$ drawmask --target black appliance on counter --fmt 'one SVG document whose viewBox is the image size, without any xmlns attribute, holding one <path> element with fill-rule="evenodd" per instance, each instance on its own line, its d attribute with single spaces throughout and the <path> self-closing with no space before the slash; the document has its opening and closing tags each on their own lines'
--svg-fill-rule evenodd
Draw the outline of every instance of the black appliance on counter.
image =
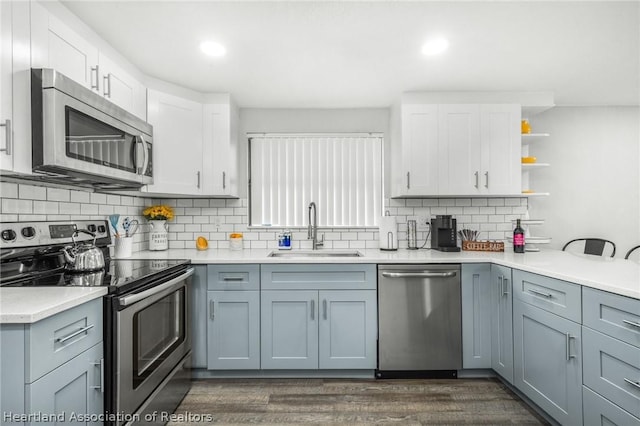
<svg viewBox="0 0 640 426">
<path fill-rule="evenodd" d="M 457 246 L 457 220 L 450 215 L 437 215 L 435 219 L 431 219 L 431 248 L 443 252 L 459 252 L 461 248 Z"/>
<path fill-rule="evenodd" d="M 139 418 L 139 424 L 146 424 L 144 415 L 153 411 L 173 413 L 190 388 L 191 337 L 189 320 L 190 308 L 189 281 L 194 272 L 189 260 L 113 259 L 108 255 L 111 238 L 107 222 L 98 220 L 82 221 L 28 222 L 0 223 L 0 284 L 1 288 L 53 286 L 106 287 L 108 292 L 104 299 L 104 408 L 107 420 L 104 424 L 115 425 L 125 424 L 124 419 Z M 63 249 L 73 244 L 73 240 L 90 245 L 94 238 L 95 244 L 103 253 L 106 265 L 102 270 L 80 273 L 71 271 L 65 261 Z M 75 232 L 82 229 L 89 232 Z"/>
</svg>

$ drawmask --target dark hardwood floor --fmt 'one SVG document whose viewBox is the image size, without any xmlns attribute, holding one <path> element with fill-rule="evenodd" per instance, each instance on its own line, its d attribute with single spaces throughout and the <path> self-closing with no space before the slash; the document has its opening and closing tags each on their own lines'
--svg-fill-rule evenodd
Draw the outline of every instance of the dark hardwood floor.
<svg viewBox="0 0 640 426">
<path fill-rule="evenodd" d="M 548 424 L 497 379 L 419 380 L 354 380 L 332 379 L 212 379 L 194 381 L 190 392 L 176 411 L 176 415 L 170 425 L 179 426 L 191 424 L 215 423 L 224 425 L 241 424 L 320 424 L 326 425 L 359 424 L 444 425 L 541 425 Z"/>
</svg>

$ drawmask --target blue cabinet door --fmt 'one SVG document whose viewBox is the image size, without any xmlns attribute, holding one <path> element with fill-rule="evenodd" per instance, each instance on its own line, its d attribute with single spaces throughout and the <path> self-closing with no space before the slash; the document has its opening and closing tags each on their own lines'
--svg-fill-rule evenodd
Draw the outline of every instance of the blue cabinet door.
<svg viewBox="0 0 640 426">
<path fill-rule="evenodd" d="M 318 369 L 318 292 L 311 290 L 275 290 L 261 292 L 261 369 Z"/>
<path fill-rule="evenodd" d="M 510 383 L 513 383 L 513 376 L 514 372 L 513 367 L 514 358 L 513 343 L 513 322 L 512 307 L 513 297 L 512 272 L 510 268 L 491 264 L 491 368 Z"/>
<path fill-rule="evenodd" d="M 260 291 L 208 291 L 208 309 L 207 348 L 207 369 L 232 370 L 236 369 L 249 370 L 260 368 Z"/>
<path fill-rule="evenodd" d="M 103 356 L 103 345 L 100 343 L 50 372 L 34 382 L 26 386 L 25 392 L 27 412 L 53 414 L 64 416 L 62 423 L 77 424 L 102 424 L 102 422 L 91 422 L 77 417 L 72 419 L 72 416 L 86 416 L 85 419 L 90 419 L 89 415 L 97 415 L 103 413 L 104 385 L 101 381 L 104 376 L 101 372 Z"/>
<path fill-rule="evenodd" d="M 333 290 L 333 291 L 319 291 L 319 369 L 375 369 L 377 364 L 377 303 L 375 290 Z"/>
<path fill-rule="evenodd" d="M 207 368 L 207 272 L 207 265 L 194 265 L 195 272 L 191 279 L 190 298 L 191 296 L 191 318 L 192 366 L 194 368 Z"/>
<path fill-rule="evenodd" d="M 463 264 L 461 273 L 462 317 L 463 368 L 491 368 L 491 303 L 490 264 Z"/>
<path fill-rule="evenodd" d="M 581 326 L 574 322 L 516 299 L 513 306 L 514 315 L 514 385 L 553 418 L 563 425 L 582 425 L 582 381 Z"/>
</svg>

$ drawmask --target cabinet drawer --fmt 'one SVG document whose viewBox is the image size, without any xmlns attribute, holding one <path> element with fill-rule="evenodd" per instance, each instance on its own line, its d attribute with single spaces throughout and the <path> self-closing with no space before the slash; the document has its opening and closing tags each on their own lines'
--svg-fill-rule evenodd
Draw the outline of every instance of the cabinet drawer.
<svg viewBox="0 0 640 426">
<path fill-rule="evenodd" d="M 635 346 L 640 347 L 640 300 L 625 297 L 594 289 L 583 287 L 583 324 L 591 328 Z"/>
<path fill-rule="evenodd" d="M 583 349 L 584 367 L 583 378 L 584 384 L 609 400 L 635 416 L 640 418 L 640 349 L 583 326 Z"/>
<path fill-rule="evenodd" d="M 250 265 L 232 264 L 230 265 L 208 265 L 208 290 L 260 290 L 260 265 Z"/>
<path fill-rule="evenodd" d="M 583 386 L 584 426 L 601 426 L 605 425 L 626 426 L 640 426 L 640 420 L 591 390 Z"/>
<path fill-rule="evenodd" d="M 99 298 L 30 325 L 26 332 L 26 342 L 29 354 L 29 360 L 27 364 L 26 381 L 30 383 L 100 342 L 103 338 L 103 298 Z"/>
<path fill-rule="evenodd" d="M 531 273 L 518 270 L 513 270 L 513 290 L 516 298 L 530 304 L 576 322 L 581 323 L 581 286 L 579 285 Z"/>
<path fill-rule="evenodd" d="M 268 264 L 261 266 L 261 284 L 263 290 L 303 290 L 307 289 L 324 290 L 343 290 L 376 289 L 377 277 L 376 265 L 367 264 Z"/>
</svg>

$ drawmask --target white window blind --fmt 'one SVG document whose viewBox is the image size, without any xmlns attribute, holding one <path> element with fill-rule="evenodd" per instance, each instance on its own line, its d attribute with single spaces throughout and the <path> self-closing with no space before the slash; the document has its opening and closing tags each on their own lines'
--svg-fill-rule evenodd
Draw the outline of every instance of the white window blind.
<svg viewBox="0 0 640 426">
<path fill-rule="evenodd" d="M 318 226 L 330 227 L 376 226 L 382 211 L 382 136 L 348 135 L 263 135 L 250 138 L 250 207 L 251 225 L 265 225 L 294 227 L 308 225 L 308 204 L 313 201 L 317 204 Z"/>
</svg>

